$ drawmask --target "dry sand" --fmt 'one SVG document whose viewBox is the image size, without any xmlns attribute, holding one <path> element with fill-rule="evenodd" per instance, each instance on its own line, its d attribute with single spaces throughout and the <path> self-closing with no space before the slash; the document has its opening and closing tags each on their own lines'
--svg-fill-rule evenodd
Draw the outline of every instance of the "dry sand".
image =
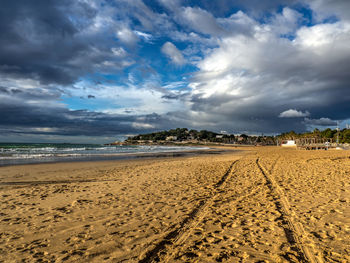
<svg viewBox="0 0 350 263">
<path fill-rule="evenodd" d="M 1 199 L 0 222 L 0 262 L 313 262 L 350 262 L 350 153 L 346 151 L 306 151 L 266 147 L 255 147 L 244 152 L 215 155 L 161 159 L 106 162 L 47 164 L 0 167 L 0 191 Z"/>
</svg>

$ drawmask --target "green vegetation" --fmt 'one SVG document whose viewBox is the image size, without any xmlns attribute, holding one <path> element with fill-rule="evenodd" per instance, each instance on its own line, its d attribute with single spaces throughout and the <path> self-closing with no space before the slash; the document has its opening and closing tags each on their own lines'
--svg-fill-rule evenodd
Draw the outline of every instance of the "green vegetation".
<svg viewBox="0 0 350 263">
<path fill-rule="evenodd" d="M 147 134 L 143 134 L 128 138 L 128 141 L 143 140 L 150 140 L 155 141 L 166 140 L 167 138 L 172 136 L 177 138 L 174 140 L 180 140 L 178 141 L 185 140 L 214 140 L 218 134 L 218 133 L 213 132 L 205 130 L 198 131 L 196 130 L 189 130 L 186 128 L 175 128 L 177 129 L 172 129 L 168 131 L 164 131 Z"/>
<path fill-rule="evenodd" d="M 171 142 L 176 143 L 182 142 L 185 143 L 222 143 L 258 145 L 276 145 L 277 141 L 304 138 L 327 139 L 332 142 L 336 142 L 337 136 L 337 130 L 328 128 L 322 131 L 315 129 L 311 132 L 299 133 L 292 131 L 275 136 L 249 136 L 245 134 L 238 135 L 226 134 L 221 134 L 206 130 L 196 131 L 198 130 L 189 130 L 186 128 L 178 128 L 165 131 L 163 131 L 146 134 L 141 134 L 136 136 L 130 137 L 125 141 L 128 143 L 167 143 Z M 339 143 L 350 143 L 350 129 L 344 129 L 339 131 Z"/>
<path fill-rule="evenodd" d="M 328 128 L 322 131 L 316 128 L 312 132 L 300 133 L 299 134 L 293 131 L 291 131 L 287 133 L 283 133 L 277 137 L 280 139 L 291 139 L 306 138 L 327 139 L 331 140 L 336 143 L 337 137 L 337 131 L 336 129 L 332 130 L 333 129 Z M 339 143 L 350 143 L 350 129 L 343 129 L 339 131 Z"/>
<path fill-rule="evenodd" d="M 130 143 L 134 143 L 141 142 L 139 143 L 150 142 L 160 143 L 165 142 L 176 142 L 199 143 L 231 143 L 248 144 L 255 145 L 253 144 L 275 145 L 275 138 L 271 136 L 250 136 L 243 134 L 236 136 L 232 134 L 221 134 L 214 132 L 206 130 L 196 131 L 198 130 L 189 130 L 186 128 L 178 128 L 167 131 L 156 132 L 148 134 L 141 134 L 133 137 L 129 137 L 126 142 Z"/>
</svg>

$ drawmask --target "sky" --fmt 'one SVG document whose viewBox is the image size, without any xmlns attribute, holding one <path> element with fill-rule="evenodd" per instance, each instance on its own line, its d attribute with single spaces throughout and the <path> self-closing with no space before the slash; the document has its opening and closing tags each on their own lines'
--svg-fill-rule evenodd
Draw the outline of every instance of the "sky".
<svg viewBox="0 0 350 263">
<path fill-rule="evenodd" d="M 293 130 L 299 132 L 315 129 L 335 128 L 338 122 L 343 128 L 350 120 L 350 0 L 273 0 L 269 1 L 251 0 L 142 0 L 15 0 L 2 0 L 0 7 L 0 142 L 60 142 L 105 143 L 132 135 L 181 127 L 200 130 L 205 129 L 218 132 L 257 134 L 276 134 Z"/>
</svg>

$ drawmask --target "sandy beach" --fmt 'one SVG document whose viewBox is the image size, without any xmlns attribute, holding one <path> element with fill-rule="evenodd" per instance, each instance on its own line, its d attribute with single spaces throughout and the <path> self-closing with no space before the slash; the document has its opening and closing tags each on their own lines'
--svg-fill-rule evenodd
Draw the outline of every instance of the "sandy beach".
<svg viewBox="0 0 350 263">
<path fill-rule="evenodd" d="M 273 147 L 251 147 L 237 153 L 233 152 L 217 155 L 207 155 L 172 158 L 30 165 L 0 167 L 0 189 L 1 199 L 0 222 L 0 262 L 313 262 L 350 262 L 350 151 L 306 151 Z"/>
</svg>

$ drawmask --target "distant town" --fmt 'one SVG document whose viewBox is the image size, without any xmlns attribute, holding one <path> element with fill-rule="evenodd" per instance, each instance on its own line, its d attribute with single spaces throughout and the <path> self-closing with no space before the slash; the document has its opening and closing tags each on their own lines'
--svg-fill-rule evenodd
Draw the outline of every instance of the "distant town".
<svg viewBox="0 0 350 263">
<path fill-rule="evenodd" d="M 111 143 L 112 145 L 119 144 L 231 144 L 254 145 L 278 145 L 284 140 L 293 140 L 312 139 L 325 142 L 334 143 L 346 144 L 350 143 L 350 129 L 332 129 L 328 128 L 324 130 L 315 129 L 311 132 L 299 133 L 292 131 L 274 136 L 238 134 L 229 134 L 226 132 L 219 133 L 206 130 L 197 131 L 193 129 L 189 130 L 186 128 L 177 128 L 166 131 L 155 132 L 146 134 L 140 134 L 135 136 L 129 137 L 123 142 L 118 141 Z"/>
</svg>

